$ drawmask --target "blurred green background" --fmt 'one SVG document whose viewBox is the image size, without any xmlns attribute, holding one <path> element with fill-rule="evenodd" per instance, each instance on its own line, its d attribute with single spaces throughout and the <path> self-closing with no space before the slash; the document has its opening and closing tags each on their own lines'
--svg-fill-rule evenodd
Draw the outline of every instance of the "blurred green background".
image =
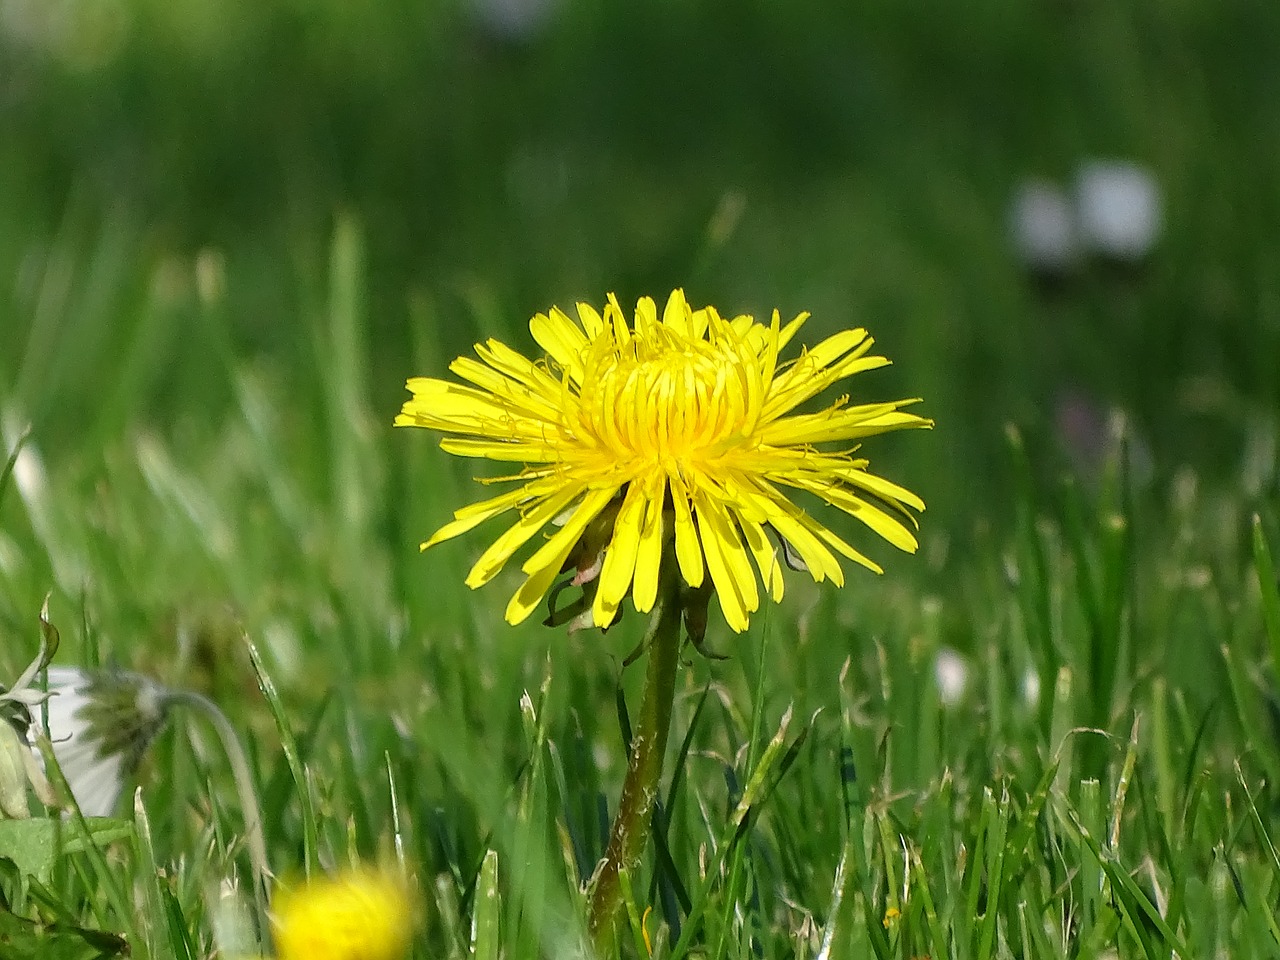
<svg viewBox="0 0 1280 960">
<path fill-rule="evenodd" d="M 1054 428 L 1075 407 L 1087 435 L 1114 406 L 1128 411 L 1159 477 L 1186 461 L 1211 474 L 1233 475 L 1259 433 L 1273 433 L 1280 390 L 1280 66 L 1280 6 L 1260 0 L 1129 2 L 769 2 L 530 0 L 339 2 L 335 0 L 2 0 L 0 25 L 0 394 L 15 416 L 32 419 L 44 450 L 107 441 L 140 419 L 167 434 L 186 421 L 210 430 L 231 397 L 229 370 L 246 363 L 275 371 L 305 418 L 309 381 L 318 375 L 310 317 L 321 309 L 335 215 L 348 216 L 365 237 L 368 382 L 379 423 L 389 423 L 408 373 L 434 373 L 478 337 L 499 334 L 527 348 L 526 317 L 552 303 L 664 293 L 676 285 L 726 311 L 812 310 L 820 328 L 866 324 L 898 366 L 864 389 L 878 396 L 921 394 L 940 423 L 936 438 L 883 452 L 896 476 L 922 488 L 936 523 L 964 531 L 974 515 L 1001 518 L 1002 424 L 1014 420 L 1079 462 L 1080 436 Z M 1082 162 L 1110 157 L 1146 166 L 1161 190 L 1164 232 L 1141 263 L 1118 268 L 1087 261 L 1048 288 L 1030 276 L 1010 247 L 1009 203 L 1026 176 L 1050 177 L 1069 191 Z"/>
<path fill-rule="evenodd" d="M 970 850 L 983 789 L 1012 774 L 1028 796 L 1073 727 L 1104 727 L 1125 744 L 1134 710 L 1153 717 L 1155 754 L 1141 759 L 1167 832 L 1186 793 L 1216 820 L 1170 869 L 1199 883 L 1232 828 L 1235 758 L 1280 780 L 1274 692 L 1280 633 L 1267 648 L 1250 536 L 1276 541 L 1280 374 L 1280 8 L 1273 0 L 866 0 L 862 3 L 556 0 L 0 0 L 0 428 L 7 451 L 29 422 L 32 438 L 0 505 L 0 678 L 30 658 L 40 601 L 49 592 L 67 663 L 117 662 L 214 697 L 251 738 L 275 870 L 284 874 L 317 846 L 308 822 L 314 798 L 326 863 L 348 848 L 372 857 L 392 830 L 386 776 L 401 782 L 412 860 L 441 875 L 431 944 L 461 937 L 478 863 L 492 840 L 527 891 L 570 890 L 524 864 L 522 841 L 569 824 L 584 874 L 594 865 L 622 768 L 616 695 L 639 682 L 619 665 L 643 627 L 635 616 L 605 638 L 500 622 L 513 574 L 472 595 L 457 581 L 488 539 L 478 533 L 419 556 L 416 544 L 481 491 L 426 432 L 391 430 L 408 375 L 442 375 L 450 359 L 489 335 L 530 351 L 527 318 L 554 303 L 666 295 L 674 285 L 725 313 L 813 312 L 809 336 L 863 324 L 896 366 L 849 382 L 860 400 L 920 396 L 937 430 L 872 440 L 871 466 L 927 500 L 918 559 L 869 544 L 887 577 L 852 574 L 844 591 L 818 589 L 798 575 L 741 644 L 716 619 L 710 644 L 730 661 L 694 658 L 684 677 L 677 725 L 698 733 L 679 819 L 730 802 L 745 753 L 791 704 L 816 732 L 765 824 L 802 867 L 778 891 L 821 915 L 849 810 L 911 812 L 908 791 L 929 786 L 925 862 L 950 878 L 962 865 L 930 818 L 955 816 Z M 1158 189 L 1159 235 L 1135 258 L 1084 250 L 1054 269 L 1031 269 L 1011 238 L 1011 210 L 1029 178 L 1055 184 L 1073 217 L 1083 173 L 1097 160 L 1137 165 Z M 163 862 L 198 848 L 218 763 L 166 733 L 142 778 Z M 539 784 L 522 694 L 537 690 L 538 721 L 568 759 L 550 811 L 507 802 Z M 1074 881 L 1095 901 L 1100 888 L 1070 859 L 1044 873 L 1044 916 L 1079 916 L 1061 893 Z M 291 712 L 278 726 L 260 698 L 240 632 L 257 642 Z M 968 659 L 969 692 L 943 704 L 934 664 L 947 646 Z M 719 822 L 675 832 L 676 872 L 692 877 Z M 1116 411 L 1127 422 L 1132 482 L 1105 481 Z M 1145 863 L 1164 840 L 1126 826 L 1127 864 Z M 295 779 L 274 745 L 296 735 L 308 774 Z M 948 879 L 949 915 L 971 925 L 976 909 Z M 1011 469 L 1007 423 L 1027 439 L 1027 470 Z M 1087 762 L 1058 780 L 1097 776 L 1107 757 L 1081 749 Z M 183 897 L 188 920 L 202 910 L 198 868 Z M 881 931 L 884 904 L 868 893 L 868 929 Z M 1203 763 L 1219 773 L 1212 789 L 1188 785 Z M 1077 679 L 1049 700 L 1059 665 Z M 1096 781 L 1080 807 L 1101 814 Z M 717 691 L 699 728 L 704 683 Z M 722 916 L 741 913 L 731 884 Z"/>
</svg>

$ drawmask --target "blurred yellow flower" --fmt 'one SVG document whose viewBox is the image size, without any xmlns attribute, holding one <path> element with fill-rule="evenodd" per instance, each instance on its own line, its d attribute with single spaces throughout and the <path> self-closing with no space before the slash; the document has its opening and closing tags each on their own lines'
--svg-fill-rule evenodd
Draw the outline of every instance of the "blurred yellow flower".
<svg viewBox="0 0 1280 960">
<path fill-rule="evenodd" d="M 411 905 L 403 882 L 388 875 L 362 870 L 314 881 L 295 890 L 285 889 L 278 893 L 273 904 L 273 918 L 276 960 L 396 960 L 406 955 L 413 925 Z"/>
<path fill-rule="evenodd" d="M 925 506 L 915 494 L 869 472 L 849 442 L 892 430 L 932 426 L 932 422 L 901 410 L 916 400 L 850 405 L 846 395 L 817 412 L 797 415 L 794 410 L 840 380 L 890 363 L 885 357 L 868 355 L 873 341 L 862 328 L 836 333 L 788 362 L 778 356 L 807 320 L 806 313 L 783 325 L 776 310 L 768 326 L 743 315 L 727 321 L 712 307 L 693 309 L 676 289 L 660 315 L 653 299 L 642 297 L 629 324 L 613 294 L 602 312 L 578 303 L 576 323 L 557 307 L 530 320 L 530 331 L 547 356 L 535 362 L 495 340 L 475 346 L 478 359 L 458 357 L 449 369 L 473 386 L 417 377 L 395 425 L 425 427 L 452 434 L 440 443 L 448 453 L 523 464 L 516 489 L 460 509 L 421 548 L 450 539 L 499 514 L 516 509 L 520 518 L 483 553 L 465 580 L 473 589 L 491 580 L 522 546 L 551 523 L 557 528 L 521 565 L 527 578 L 505 609 L 508 622 L 520 623 L 538 606 L 584 536 L 601 539 L 599 519 L 605 519 L 603 565 L 578 579 L 598 578 L 591 613 L 596 626 L 609 626 L 628 592 L 637 610 L 647 613 L 655 603 L 664 546 L 673 539 L 678 570 L 686 584 L 699 588 L 708 574 L 729 626 L 741 632 L 760 603 L 757 575 L 775 602 L 783 597 L 783 576 L 771 532 L 795 567 L 806 568 L 816 581 L 844 582 L 837 553 L 879 573 L 882 569 L 791 499 L 797 491 L 853 516 L 896 547 L 915 551 L 914 515 Z M 843 441 L 844 449 L 822 451 L 816 445 Z"/>
</svg>

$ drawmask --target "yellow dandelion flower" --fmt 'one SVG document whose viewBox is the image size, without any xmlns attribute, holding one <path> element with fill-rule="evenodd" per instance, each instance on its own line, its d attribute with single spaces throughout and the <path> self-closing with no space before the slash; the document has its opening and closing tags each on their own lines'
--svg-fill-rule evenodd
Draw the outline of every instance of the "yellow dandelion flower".
<svg viewBox="0 0 1280 960">
<path fill-rule="evenodd" d="M 772 536 L 817 581 L 844 582 L 837 554 L 879 573 L 882 569 L 792 499 L 798 493 L 850 515 L 899 549 L 915 551 L 914 515 L 925 506 L 915 494 L 870 472 L 849 443 L 890 430 L 932 426 L 932 422 L 901 409 L 917 400 L 851 405 L 845 395 L 817 412 L 797 414 L 796 409 L 844 378 L 890 363 L 869 353 L 873 340 L 863 329 L 843 330 L 786 362 L 779 356 L 805 322 L 806 313 L 783 325 L 776 309 L 768 326 L 746 315 L 724 320 L 713 307 L 693 309 L 676 289 L 660 315 L 652 298 L 641 298 L 630 324 L 612 293 L 602 313 L 580 302 L 576 322 L 556 307 L 530 320 L 530 332 L 547 357 L 534 362 L 492 338 L 449 367 L 470 386 L 432 378 L 414 378 L 396 425 L 426 427 L 451 435 L 440 442 L 447 453 L 523 464 L 515 489 L 460 509 L 422 548 L 457 536 L 502 513 L 516 509 L 520 518 L 481 555 L 465 580 L 473 589 L 491 580 L 522 547 L 552 523 L 554 530 L 522 564 L 526 579 L 507 605 L 506 620 L 519 624 L 539 605 L 594 520 L 611 516 L 591 612 L 595 625 L 609 626 L 629 592 L 638 611 L 649 612 L 655 602 L 664 547 L 672 540 L 680 577 L 693 588 L 709 577 L 730 628 L 742 632 L 760 603 L 760 584 L 776 602 L 784 596 L 782 571 Z"/>
<path fill-rule="evenodd" d="M 277 960 L 398 960 L 406 955 L 412 928 L 412 909 L 402 882 L 390 876 L 370 871 L 357 871 L 317 881 L 295 890 L 283 890 L 277 894 L 273 906 L 273 921 Z"/>
</svg>

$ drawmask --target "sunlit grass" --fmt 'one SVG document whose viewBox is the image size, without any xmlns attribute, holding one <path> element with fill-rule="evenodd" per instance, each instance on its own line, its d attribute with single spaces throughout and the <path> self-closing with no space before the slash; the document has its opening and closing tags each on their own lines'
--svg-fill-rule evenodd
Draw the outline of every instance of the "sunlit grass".
<svg viewBox="0 0 1280 960">
<path fill-rule="evenodd" d="M 635 927 L 627 950 L 665 955 L 1052 957 L 1120 955 L 1269 957 L 1277 947 L 1269 905 L 1280 878 L 1269 784 L 1280 771 L 1270 672 L 1277 627 L 1271 529 L 1239 495 L 1201 489 L 1187 472 L 1165 491 L 1110 469 L 1097 488 L 1038 488 L 1019 440 L 1008 451 L 1021 482 L 1010 531 L 979 539 L 973 553 L 946 550 L 944 532 L 925 525 L 921 559 L 907 572 L 852 581 L 842 593 L 799 590 L 743 637 L 711 637 L 725 661 L 690 655 L 678 699 L 661 843 L 645 874 L 631 879 Z M 429 445 L 404 443 L 371 408 L 363 373 L 325 351 L 361 335 L 360 239 L 340 232 L 326 305 L 313 320 L 322 375 L 294 386 L 249 364 L 231 372 L 234 405 L 198 430 L 167 437 L 141 427 L 104 449 L 47 457 L 36 434 L 4 492 L 0 605 L 9 673 L 33 651 L 40 597 L 52 587 L 51 617 L 64 633 L 63 662 L 118 662 L 215 697 L 250 745 L 272 870 L 293 877 L 363 861 L 400 861 L 417 880 L 420 956 L 513 956 L 567 956 L 584 913 L 583 885 L 602 851 L 608 801 L 621 777 L 621 699 L 637 678 L 620 664 L 635 640 L 635 622 L 601 637 L 502 624 L 500 611 L 455 585 L 466 547 L 418 557 L 417 533 L 439 521 L 458 476 Z M 179 720 L 143 764 L 134 839 L 108 845 L 101 858 L 67 854 L 38 898 L 33 887 L 10 902 L 18 914 L 49 911 L 128 936 L 136 957 L 206 952 L 229 904 L 253 916 L 243 816 L 220 751 L 199 727 Z M 934 667 L 943 646 L 958 649 L 969 667 L 963 694 L 943 700 Z M 101 868 L 126 882 L 101 886 Z"/>
</svg>

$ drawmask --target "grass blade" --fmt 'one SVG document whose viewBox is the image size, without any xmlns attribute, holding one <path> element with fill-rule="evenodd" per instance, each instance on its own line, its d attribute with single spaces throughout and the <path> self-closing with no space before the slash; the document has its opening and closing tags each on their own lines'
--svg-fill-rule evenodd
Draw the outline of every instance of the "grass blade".
<svg viewBox="0 0 1280 960">
<path fill-rule="evenodd" d="M 1270 648 L 1274 676 L 1280 679 L 1280 583 L 1277 579 L 1276 570 L 1263 528 L 1261 517 L 1255 514 L 1253 518 L 1252 537 L 1254 565 L 1260 591 L 1263 617 Z"/>
<path fill-rule="evenodd" d="M 500 924 L 502 900 L 499 888 L 498 865 L 498 853 L 490 848 L 484 856 L 477 885 L 472 923 L 471 956 L 474 960 L 499 960 L 501 953 Z"/>
<path fill-rule="evenodd" d="M 246 636 L 242 639 L 247 648 L 259 687 L 268 704 L 281 741 L 281 747 L 289 767 L 300 800 L 303 836 L 304 874 L 309 880 L 319 867 L 318 836 L 317 823 L 306 768 L 298 752 L 297 743 L 288 720 L 283 702 L 255 644 Z"/>
</svg>

